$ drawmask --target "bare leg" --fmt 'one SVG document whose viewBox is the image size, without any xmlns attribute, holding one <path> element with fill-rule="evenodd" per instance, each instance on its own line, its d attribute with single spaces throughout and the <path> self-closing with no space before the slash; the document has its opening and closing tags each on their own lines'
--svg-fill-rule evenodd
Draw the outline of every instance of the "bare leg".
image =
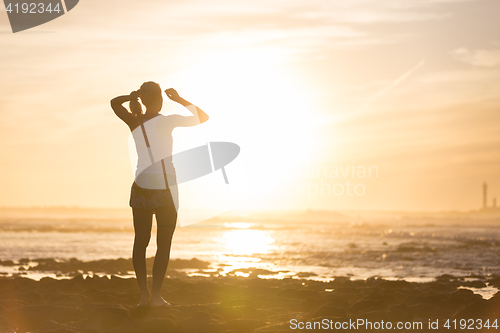
<svg viewBox="0 0 500 333">
<path fill-rule="evenodd" d="M 133 208 L 133 218 L 134 222 L 135 236 L 132 260 L 133 258 L 133 264 L 136 275 L 137 281 L 139 285 L 141 293 L 141 300 L 139 304 L 140 306 L 149 304 L 151 295 L 147 282 L 146 257 L 146 249 L 149 243 L 151 236 L 152 222 L 153 210 Z"/>
<path fill-rule="evenodd" d="M 177 214 L 175 206 L 156 209 L 155 211 L 157 222 L 157 250 L 153 267 L 153 285 L 150 305 L 155 306 L 160 306 L 168 304 L 161 296 L 161 288 L 169 261 L 172 239 L 176 226 Z"/>
</svg>

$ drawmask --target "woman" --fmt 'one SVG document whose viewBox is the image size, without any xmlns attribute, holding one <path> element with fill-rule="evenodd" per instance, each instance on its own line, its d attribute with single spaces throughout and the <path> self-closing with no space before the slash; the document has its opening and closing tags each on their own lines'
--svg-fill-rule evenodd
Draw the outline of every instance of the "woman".
<svg viewBox="0 0 500 333">
<path fill-rule="evenodd" d="M 111 106 L 117 116 L 127 124 L 132 132 L 138 156 L 138 162 L 133 185 L 131 190 L 130 205 L 132 209 L 135 234 L 133 253 L 133 265 L 141 292 L 141 299 L 138 306 L 172 306 L 161 297 L 161 288 L 169 261 L 172 237 L 176 226 L 178 205 L 176 177 L 172 162 L 172 130 L 176 127 L 184 127 L 197 125 L 208 120 L 208 115 L 184 99 L 172 88 L 164 91 L 170 99 L 185 106 L 193 115 L 189 117 L 178 115 L 163 116 L 159 114 L 163 103 L 161 87 L 156 82 L 145 82 L 138 91 L 134 91 L 129 95 L 119 96 L 111 100 Z M 153 270 L 153 284 L 151 293 L 147 284 L 146 251 L 151 235 L 153 213 L 156 217 L 157 225 L 157 250 L 154 261 Z M 147 111 L 143 114 L 138 98 L 140 98 Z M 130 103 L 131 113 L 122 104 L 126 102 Z"/>
</svg>

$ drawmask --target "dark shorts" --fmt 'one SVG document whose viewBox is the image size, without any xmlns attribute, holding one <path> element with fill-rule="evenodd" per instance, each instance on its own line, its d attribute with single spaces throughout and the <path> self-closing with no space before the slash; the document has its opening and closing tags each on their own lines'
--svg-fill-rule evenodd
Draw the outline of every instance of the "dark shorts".
<svg viewBox="0 0 500 333">
<path fill-rule="evenodd" d="M 173 200 L 170 189 L 145 189 L 140 187 L 134 182 L 132 185 L 129 205 L 133 208 L 150 209 L 155 209 L 157 208 L 175 206 Z"/>
</svg>

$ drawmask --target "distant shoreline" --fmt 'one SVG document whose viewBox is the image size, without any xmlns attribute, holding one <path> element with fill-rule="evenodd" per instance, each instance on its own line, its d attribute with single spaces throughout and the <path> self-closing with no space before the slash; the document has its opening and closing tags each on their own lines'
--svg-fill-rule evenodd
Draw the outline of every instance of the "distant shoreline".
<svg viewBox="0 0 500 333">
<path fill-rule="evenodd" d="M 500 207 L 490 207 L 486 208 L 463 210 L 424 210 L 420 211 L 412 210 L 348 210 L 299 209 L 284 210 L 280 209 L 274 210 L 240 210 L 228 211 L 220 215 L 230 217 L 244 217 L 253 216 L 258 217 L 264 215 L 284 216 L 289 215 L 295 216 L 299 215 L 303 216 L 334 215 L 344 214 L 348 215 L 355 214 L 404 214 L 415 215 L 442 214 L 447 215 L 494 214 L 500 215 Z M 70 206 L 0 206 L 0 213 L 3 211 L 42 211 L 46 212 L 51 211 L 78 212 L 76 211 L 87 212 L 103 212 L 107 211 L 124 212 L 130 213 L 130 207 L 92 207 Z M 190 211 L 195 212 L 208 210 L 199 210 L 195 209 Z"/>
</svg>

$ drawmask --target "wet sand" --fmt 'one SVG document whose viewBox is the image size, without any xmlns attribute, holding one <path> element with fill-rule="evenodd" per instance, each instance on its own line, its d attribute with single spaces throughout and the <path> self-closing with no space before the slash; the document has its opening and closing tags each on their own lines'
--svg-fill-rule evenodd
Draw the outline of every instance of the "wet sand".
<svg viewBox="0 0 500 333">
<path fill-rule="evenodd" d="M 422 322 L 422 329 L 390 329 L 394 332 L 449 332 L 454 330 L 443 327 L 447 319 L 457 319 L 457 329 L 461 319 L 474 319 L 477 328 L 478 319 L 489 320 L 490 326 L 500 315 L 500 294 L 486 300 L 469 290 L 458 288 L 464 286 L 481 288 L 487 285 L 500 287 L 500 277 L 478 277 L 473 281 L 446 275 L 438 277 L 435 282 L 421 283 L 412 283 L 404 281 L 389 281 L 377 278 L 353 281 L 346 277 L 338 277 L 329 282 L 289 278 L 282 280 L 258 278 L 258 271 L 246 278 L 237 276 L 187 276 L 180 268 L 206 268 L 207 263 L 197 260 L 172 260 L 162 291 L 164 298 L 172 304 L 172 308 L 135 307 L 140 297 L 135 278 L 122 278 L 115 275 L 90 275 L 85 277 L 79 273 L 83 271 L 126 272 L 130 266 L 130 260 L 103 260 L 87 263 L 76 260 L 59 263 L 50 259 L 42 259 L 34 270 L 70 272 L 70 278 L 64 279 L 43 278 L 39 281 L 27 278 L 22 275 L 0 278 L 0 332 L 49 332 L 53 333 L 76 332 L 250 332 L 291 332 L 300 330 L 291 328 L 329 322 L 330 329 L 303 329 L 308 332 L 335 331 L 335 323 L 353 322 L 359 319 L 373 323 Z M 439 329 L 428 329 L 429 321 L 438 323 Z M 378 332 L 385 331 L 380 329 L 367 330 L 365 325 L 356 330 Z M 480 330 L 476 328 L 476 332 L 492 332 L 497 330 L 492 328 Z"/>
</svg>

